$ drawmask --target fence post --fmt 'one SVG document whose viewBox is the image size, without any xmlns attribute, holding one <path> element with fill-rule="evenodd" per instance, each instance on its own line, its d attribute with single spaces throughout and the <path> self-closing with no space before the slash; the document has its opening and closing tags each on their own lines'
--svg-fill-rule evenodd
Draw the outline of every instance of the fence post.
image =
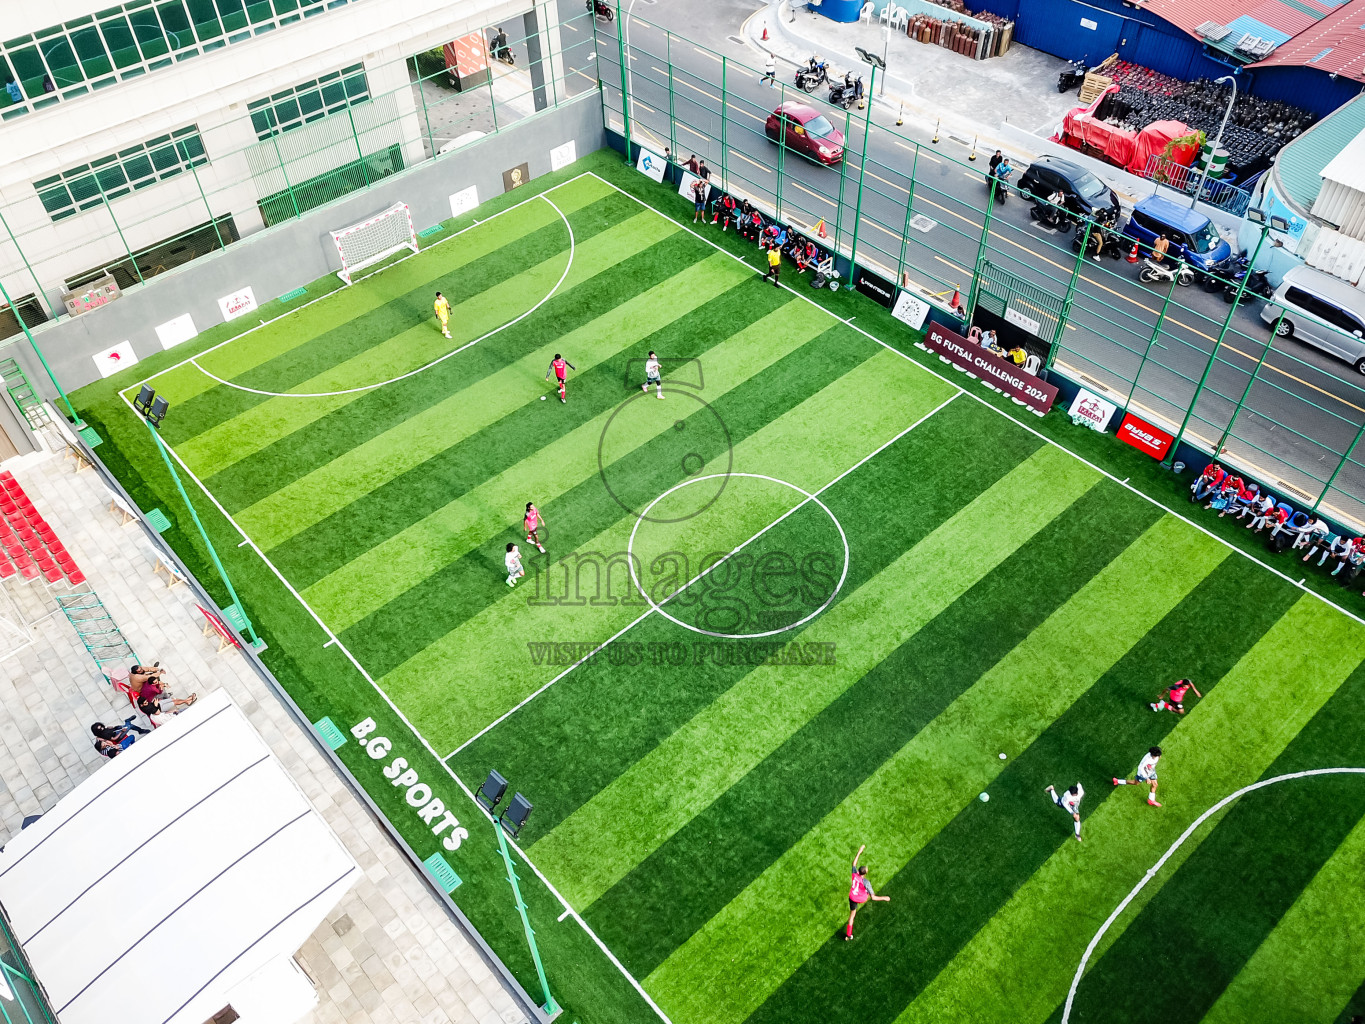
<svg viewBox="0 0 1365 1024">
<path fill-rule="evenodd" d="M 140 283 L 145 283 L 145 279 L 141 273 L 135 257 L 130 248 L 114 213 L 111 204 L 103 187 L 98 180 L 98 172 L 93 172 L 92 178 L 100 192 L 101 198 L 106 209 L 109 213 L 118 235 L 132 265 L 134 273 Z"/>
<path fill-rule="evenodd" d="M 1086 254 L 1089 239 L 1095 227 L 1093 219 L 1087 219 L 1085 230 L 1059 314 L 1058 321 L 1049 349 L 1044 369 L 1051 369 L 1054 363 L 1057 350 L 1069 319 L 1069 313 L 1073 303 L 1075 291 Z"/>
<path fill-rule="evenodd" d="M 213 227 L 218 241 L 220 249 L 225 249 L 226 245 L 218 225 L 218 221 L 211 208 L 194 164 L 185 156 L 186 161 L 190 168 Z M 178 147 L 184 143 L 177 143 Z"/>
<path fill-rule="evenodd" d="M 976 304 L 979 296 L 979 286 L 989 233 L 991 219 L 993 211 L 995 191 L 999 181 L 995 175 L 991 175 L 988 191 L 988 200 L 983 221 L 983 226 L 966 309 L 967 313 L 966 319 L 969 324 L 974 317 Z"/>
<path fill-rule="evenodd" d="M 4 217 L 0 211 L 0 222 L 4 227 L 35 284 L 35 299 L 46 300 L 46 295 L 37 277 L 26 256 Z M 60 311 L 50 303 L 46 303 L 55 320 L 60 315 Z"/>
<path fill-rule="evenodd" d="M 272 141 L 286 186 L 294 211 L 295 218 L 301 217 L 301 212 L 283 160 L 278 141 L 279 132 L 276 127 L 271 134 Z"/>
<path fill-rule="evenodd" d="M 875 64 L 871 66 L 871 73 L 868 92 L 867 116 L 864 128 L 864 136 L 860 160 L 860 169 L 858 186 L 855 203 L 855 213 L 854 226 L 851 250 L 851 261 L 856 264 L 857 258 L 856 249 L 859 235 L 861 216 L 861 205 L 866 174 L 866 163 L 869 135 L 870 137 L 872 102 L 871 97 L 874 90 L 877 68 Z"/>
<path fill-rule="evenodd" d="M 919 145 L 916 141 L 910 177 L 910 184 L 907 196 L 906 211 L 904 222 L 897 272 L 897 278 L 896 282 L 898 287 L 904 287 L 906 253 L 908 245 L 908 233 L 910 229 L 910 222 L 913 216 L 913 200 L 916 181 L 917 165 L 919 153 Z"/>
<path fill-rule="evenodd" d="M 347 109 L 348 117 L 353 136 L 357 149 L 358 162 L 362 170 L 362 174 L 364 178 L 366 187 L 368 187 L 371 183 L 369 179 L 367 166 L 361 145 L 359 141 L 358 134 L 354 119 L 352 107 L 348 106 Z"/>
<path fill-rule="evenodd" d="M 673 162 L 678 162 L 678 154 L 676 128 L 674 67 L 671 60 L 671 31 L 667 31 L 665 39 L 666 45 L 666 62 L 668 66 L 669 114 L 669 128 L 670 152 Z M 670 172 L 670 185 L 673 180 Z"/>
<path fill-rule="evenodd" d="M 1285 315 L 1283 308 L 1272 329 L 1271 335 L 1258 361 L 1236 406 L 1228 424 L 1220 438 L 1214 452 L 1215 459 L 1231 435 L 1235 426 L 1235 422 L 1249 394 L 1250 389 L 1258 377 L 1259 372 L 1272 348 L 1274 339 Z"/>
<path fill-rule="evenodd" d="M 490 100 L 490 112 L 493 123 L 493 129 L 495 134 L 499 131 L 496 112 L 496 99 L 493 87 L 494 75 L 494 71 L 492 66 L 493 58 L 490 52 L 487 71 L 488 71 L 487 81 Z"/>
<path fill-rule="evenodd" d="M 620 0 L 616 0 L 616 32 L 618 43 L 618 56 L 620 67 L 622 104 L 623 132 L 625 144 L 625 162 L 632 165 L 630 118 L 629 110 L 630 102 L 627 77 L 627 61 L 624 43 L 625 24 L 621 8 Z"/>
<path fill-rule="evenodd" d="M 785 125 L 779 121 L 779 137 L 777 141 L 778 149 L 777 180 L 775 198 L 775 219 L 782 221 L 782 189 L 784 173 L 786 144 L 785 139 Z M 785 103 L 785 82 L 779 86 L 779 105 Z"/>
<path fill-rule="evenodd" d="M 1338 475 L 1348 460 L 1351 453 L 1359 442 L 1365 430 L 1365 422 L 1359 427 L 1351 443 L 1345 450 L 1340 461 L 1326 482 L 1322 490 L 1313 505 L 1311 511 L 1316 512 L 1334 483 Z"/>
<path fill-rule="evenodd" d="M 728 102 L 727 83 L 728 59 L 722 55 L 721 108 L 721 179 L 724 189 L 728 192 L 730 188 L 728 177 L 728 151 L 727 140 Z"/>
<path fill-rule="evenodd" d="M 45 358 L 23 317 L 21 311 L 13 302 L 4 286 L 0 280 L 0 295 L 13 312 L 22 330 L 56 390 L 67 408 L 75 427 L 79 430 L 85 428 L 85 423 L 76 412 L 68 396 L 58 381 L 52 369 Z"/>
<path fill-rule="evenodd" d="M 847 168 L 847 149 L 845 144 L 844 158 L 840 162 L 840 175 L 836 213 L 836 222 L 832 249 L 837 254 L 840 241 L 845 187 Z M 851 112 L 846 109 L 844 135 L 846 145 L 851 121 Z"/>
<path fill-rule="evenodd" d="M 418 60 L 414 57 L 414 67 L 417 72 L 417 81 L 419 96 L 421 98 L 428 136 L 428 141 L 431 146 L 433 160 L 437 153 L 437 148 L 434 142 L 434 136 L 430 123 L 429 110 L 423 86 L 424 82 Z"/>
<path fill-rule="evenodd" d="M 1162 466 L 1170 467 L 1176 456 L 1176 450 L 1206 382 L 1231 323 L 1238 309 L 1260 250 L 1268 233 L 1269 225 L 1265 223 L 1261 229 L 1261 234 L 1243 277 L 1235 294 L 1228 314 L 1219 332 L 1209 359 L 1175 439 Z M 1178 261 L 1176 268 L 1177 274 L 1182 267 Z"/>
<path fill-rule="evenodd" d="M 1152 335 L 1141 359 L 1126 401 L 1124 407 L 1126 412 L 1131 404 L 1142 370 L 1149 355 L 1156 342 L 1162 327 L 1177 284 L 1173 277 L 1170 288 L 1155 323 Z"/>
</svg>

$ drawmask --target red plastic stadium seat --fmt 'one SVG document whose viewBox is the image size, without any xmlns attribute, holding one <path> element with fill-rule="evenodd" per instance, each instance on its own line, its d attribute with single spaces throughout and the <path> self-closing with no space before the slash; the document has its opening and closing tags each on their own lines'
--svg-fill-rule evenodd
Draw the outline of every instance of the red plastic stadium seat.
<svg viewBox="0 0 1365 1024">
<path fill-rule="evenodd" d="M 67 573 L 67 577 L 69 581 L 73 586 L 85 582 L 86 578 L 82 572 L 78 569 L 75 569 Z"/>
<path fill-rule="evenodd" d="M 38 570 L 31 560 L 27 560 L 21 563 L 16 563 L 19 573 L 27 580 L 34 580 L 38 575 Z"/>
<path fill-rule="evenodd" d="M 6 579 L 14 575 L 17 571 L 13 563 L 7 558 L 0 556 L 0 579 Z"/>
<path fill-rule="evenodd" d="M 61 582 L 64 578 L 64 574 L 60 568 L 54 562 L 50 568 L 43 569 L 42 573 L 45 579 L 50 583 L 54 583 Z"/>
</svg>

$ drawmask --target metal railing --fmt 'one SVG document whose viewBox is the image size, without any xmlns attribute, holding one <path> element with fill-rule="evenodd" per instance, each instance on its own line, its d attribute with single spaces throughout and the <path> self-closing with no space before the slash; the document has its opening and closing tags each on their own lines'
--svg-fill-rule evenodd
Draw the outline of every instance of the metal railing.
<svg viewBox="0 0 1365 1024">
<path fill-rule="evenodd" d="M 1206 452 L 1218 452 L 1295 507 L 1311 508 L 1365 531 L 1365 453 L 1359 448 L 1365 423 L 1365 393 L 1350 365 L 1301 354 L 1296 344 L 1274 340 L 1269 324 L 1250 329 L 1237 321 L 1236 310 L 1261 307 L 1260 298 L 1203 311 L 1189 300 L 1199 289 L 1137 283 L 1135 266 L 1103 259 L 1122 243 L 1082 222 L 1073 232 L 1048 232 L 1033 224 L 1017 225 L 995 214 L 982 161 L 964 160 L 871 117 L 877 108 L 843 110 L 793 87 L 789 64 L 774 85 L 761 84 L 762 70 L 713 51 L 632 14 L 629 33 L 616 33 L 620 22 L 595 24 L 595 42 L 606 128 L 680 161 L 693 154 L 708 162 L 714 184 L 749 201 L 865 268 L 947 309 L 946 297 L 960 291 L 971 319 L 978 309 L 1037 322 L 1036 347 L 1048 366 Z M 825 168 L 767 136 L 768 114 L 792 99 L 815 105 L 844 135 L 845 157 Z M 1236 290 L 1241 281 L 1207 280 L 1215 291 Z M 1097 233 L 1102 256 L 1093 260 Z M 863 160 L 865 130 L 871 143 Z"/>
<path fill-rule="evenodd" d="M 1200 168 L 1182 165 L 1156 154 L 1152 154 L 1140 176 L 1191 195 L 1199 186 Z M 1238 217 L 1243 217 L 1250 205 L 1250 193 L 1229 182 L 1210 177 L 1205 179 L 1199 201 L 1219 208 Z"/>
</svg>

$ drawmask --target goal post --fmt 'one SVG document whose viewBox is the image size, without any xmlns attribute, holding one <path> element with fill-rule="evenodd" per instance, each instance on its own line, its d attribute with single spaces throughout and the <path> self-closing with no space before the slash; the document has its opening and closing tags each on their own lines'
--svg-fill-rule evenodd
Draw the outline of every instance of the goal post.
<svg viewBox="0 0 1365 1024">
<path fill-rule="evenodd" d="M 417 253 L 418 245 L 408 206 L 400 201 L 362 222 L 330 232 L 341 259 L 341 268 L 336 274 L 347 285 L 352 284 L 356 273 L 404 249 Z"/>
</svg>

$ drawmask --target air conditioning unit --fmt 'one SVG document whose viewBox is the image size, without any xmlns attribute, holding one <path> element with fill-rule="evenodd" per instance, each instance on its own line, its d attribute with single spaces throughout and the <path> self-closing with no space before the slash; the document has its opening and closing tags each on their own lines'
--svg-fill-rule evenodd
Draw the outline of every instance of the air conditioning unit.
<svg viewBox="0 0 1365 1024">
<path fill-rule="evenodd" d="M 1230 30 L 1225 26 L 1212 21 L 1206 21 L 1195 28 L 1195 33 L 1206 40 L 1212 42 L 1217 42 L 1223 39 L 1229 34 Z"/>
<path fill-rule="evenodd" d="M 1234 48 L 1236 52 L 1250 55 L 1254 55 L 1258 46 L 1264 41 L 1260 38 L 1248 33 L 1244 35 L 1237 43 Z"/>
<path fill-rule="evenodd" d="M 1273 41 L 1268 39 L 1259 39 L 1255 47 L 1252 51 L 1254 57 L 1262 58 L 1266 56 L 1275 49 L 1277 44 Z"/>
</svg>

